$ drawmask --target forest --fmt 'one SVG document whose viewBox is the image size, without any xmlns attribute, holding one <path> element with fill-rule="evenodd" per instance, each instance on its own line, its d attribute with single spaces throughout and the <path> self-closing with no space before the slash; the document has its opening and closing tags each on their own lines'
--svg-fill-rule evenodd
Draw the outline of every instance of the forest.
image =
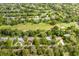
<svg viewBox="0 0 79 59">
<path fill-rule="evenodd" d="M 6 3 L 7 4 L 1 3 L 0 6 L 0 56 L 79 56 L 79 4 L 75 3 L 74 4 L 70 3 L 71 4 L 63 3 L 65 4 L 61 3 L 25 3 L 27 4 L 23 3 L 8 3 L 10 4 Z"/>
</svg>

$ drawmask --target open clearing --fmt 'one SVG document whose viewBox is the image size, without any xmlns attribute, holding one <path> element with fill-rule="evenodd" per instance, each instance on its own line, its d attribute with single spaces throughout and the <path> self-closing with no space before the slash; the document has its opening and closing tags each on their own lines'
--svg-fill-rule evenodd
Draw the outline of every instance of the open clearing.
<svg viewBox="0 0 79 59">
<path fill-rule="evenodd" d="M 34 30 L 38 30 L 36 29 L 43 30 L 49 30 L 55 26 L 58 26 L 60 28 L 64 27 L 65 30 L 66 28 L 72 26 L 76 26 L 74 27 L 78 29 L 79 27 L 76 22 L 72 22 L 70 23 L 61 23 L 54 25 L 52 25 L 44 23 L 34 24 L 32 23 L 20 24 L 12 26 L 8 25 L 4 25 L 0 26 L 0 29 L 8 28 L 9 29 L 15 29 L 23 31 Z"/>
<path fill-rule="evenodd" d="M 30 30 L 38 30 L 36 29 L 43 30 L 48 30 L 53 27 L 52 25 L 44 23 L 35 24 L 29 23 L 25 24 L 26 25 L 22 24 L 14 25 L 13 27 L 18 29 L 19 30 L 27 31 Z"/>
<path fill-rule="evenodd" d="M 51 30 L 49 29 L 53 27 L 53 26 L 49 24 L 43 23 L 35 24 L 31 23 L 27 23 L 25 24 L 20 24 L 12 26 L 8 25 L 4 25 L 0 26 L 0 29 L 8 28 L 8 29 L 12 28 L 10 29 L 15 29 L 24 31 L 33 30 L 38 30 L 36 29 L 43 30 Z"/>
</svg>

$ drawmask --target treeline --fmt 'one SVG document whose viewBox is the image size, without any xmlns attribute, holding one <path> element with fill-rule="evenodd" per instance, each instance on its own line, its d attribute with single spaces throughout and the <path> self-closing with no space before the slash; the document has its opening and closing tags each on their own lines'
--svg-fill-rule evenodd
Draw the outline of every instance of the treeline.
<svg viewBox="0 0 79 59">
<path fill-rule="evenodd" d="M 11 31 L 7 30 L 2 31 L 4 30 L 0 30 L 0 34 L 2 38 L 3 36 L 6 37 L 4 36 L 16 37 L 17 35 L 17 38 L 15 40 L 11 40 L 9 37 L 7 40 L 4 40 L 0 41 L 0 43 L 1 41 L 0 46 L 4 47 L 8 47 L 6 44 L 6 43 L 10 45 L 10 47 L 15 46 L 15 45 L 17 41 L 19 45 L 20 44 L 18 40 L 18 37 L 21 37 L 23 38 L 24 42 L 22 42 L 23 47 L 25 45 L 32 45 L 30 44 L 37 46 L 38 47 L 40 45 L 53 45 L 57 44 L 58 45 L 62 44 L 63 46 L 62 42 L 59 42 L 62 40 L 64 44 L 78 45 L 79 41 L 78 39 L 79 37 L 78 32 L 79 34 L 79 29 L 75 29 L 74 26 L 70 27 L 68 27 L 65 31 L 61 30 L 56 26 L 54 28 L 46 32 L 42 31 L 37 31 L 39 30 L 35 31 L 29 31 L 22 33 L 24 32 L 18 31 L 16 30 L 12 32 L 13 31 L 9 30 Z M 30 39 L 29 41 L 28 37 L 33 37 L 33 39 Z M 46 37 L 47 37 L 50 36 L 49 40 L 50 39 L 49 41 Z"/>
<path fill-rule="evenodd" d="M 10 25 L 15 25 L 21 23 L 25 23 L 30 22 L 35 23 L 46 22 L 44 23 L 54 24 L 60 22 L 69 22 L 78 21 L 79 17 L 78 18 L 79 13 L 78 12 L 79 8 L 78 4 L 0 4 L 0 10 L 2 13 L 1 12 L 0 15 L 0 24 L 3 25 L 1 24 Z M 2 12 L 7 12 L 5 13 Z M 16 13 L 13 13 L 14 12 Z"/>
<path fill-rule="evenodd" d="M 40 55 L 45 56 L 69 56 L 67 55 L 74 56 L 78 56 L 79 54 L 79 45 L 73 45 L 75 46 L 69 45 L 63 46 L 59 45 L 61 46 L 57 46 L 49 48 L 46 46 L 38 47 L 38 48 L 30 46 L 31 47 L 17 49 L 13 49 L 9 48 L 11 49 L 7 49 L 3 48 L 5 49 L 0 49 L 0 56 L 5 56 L 3 55 L 8 56 L 35 56 L 39 55 L 40 57 Z"/>
<path fill-rule="evenodd" d="M 64 34 L 70 34 L 75 33 L 77 35 L 79 32 L 78 33 L 79 29 L 77 28 L 74 27 L 76 26 L 72 26 L 65 28 L 67 29 L 61 29 L 60 27 L 56 26 L 55 26 L 49 30 L 45 31 L 46 30 L 40 30 L 38 29 L 34 31 L 34 30 L 23 31 L 21 30 L 15 29 L 17 28 L 14 29 L 10 27 L 6 27 L 0 28 L 0 35 L 3 36 L 21 36 L 22 37 L 26 35 L 27 36 L 39 36 L 37 37 L 48 36 L 53 35 L 60 36 L 64 36 Z"/>
</svg>

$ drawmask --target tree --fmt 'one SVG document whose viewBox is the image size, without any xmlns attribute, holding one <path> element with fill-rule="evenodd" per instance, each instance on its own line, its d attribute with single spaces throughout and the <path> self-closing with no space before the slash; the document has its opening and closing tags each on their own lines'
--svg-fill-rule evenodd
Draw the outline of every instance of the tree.
<svg viewBox="0 0 79 59">
<path fill-rule="evenodd" d="M 8 38 L 5 43 L 5 46 L 8 47 L 12 47 L 13 45 L 13 40 L 12 40 Z"/>
<path fill-rule="evenodd" d="M 22 49 L 22 55 L 25 56 L 29 56 L 30 54 L 29 49 Z"/>
<path fill-rule="evenodd" d="M 40 44 L 39 38 L 38 40 L 36 36 L 33 41 L 33 43 L 37 48 Z"/>
<path fill-rule="evenodd" d="M 43 55 L 43 53 L 41 49 L 42 48 L 37 48 L 37 55 Z"/>
<path fill-rule="evenodd" d="M 30 54 L 33 55 L 37 55 L 37 50 L 35 46 L 31 46 L 30 48 L 29 46 Z"/>
<path fill-rule="evenodd" d="M 46 56 L 54 56 L 53 50 L 50 48 L 46 50 Z"/>
<path fill-rule="evenodd" d="M 52 34 L 51 30 L 49 30 L 46 32 L 47 36 L 53 35 Z"/>
<path fill-rule="evenodd" d="M 30 30 L 28 31 L 29 35 L 27 36 L 34 36 L 35 35 L 34 31 Z"/>
<path fill-rule="evenodd" d="M 11 49 L 7 49 L 3 48 L 5 49 L 0 49 L 0 56 L 11 56 L 12 55 L 11 51 L 12 53 Z"/>
<path fill-rule="evenodd" d="M 41 40 L 41 44 L 46 45 L 47 45 L 47 39 L 45 37 L 41 37 L 43 38 L 39 40 Z"/>
<path fill-rule="evenodd" d="M 24 36 L 24 45 L 28 45 L 29 44 L 28 37 L 26 36 Z"/>
<path fill-rule="evenodd" d="M 44 31 L 42 32 L 40 32 L 39 36 L 42 37 L 46 37 L 47 35 Z"/>
</svg>

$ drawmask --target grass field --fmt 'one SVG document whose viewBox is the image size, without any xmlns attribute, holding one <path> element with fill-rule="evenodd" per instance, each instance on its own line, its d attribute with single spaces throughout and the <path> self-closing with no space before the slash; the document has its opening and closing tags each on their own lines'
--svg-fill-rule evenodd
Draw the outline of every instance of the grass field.
<svg viewBox="0 0 79 59">
<path fill-rule="evenodd" d="M 35 24 L 31 23 L 28 23 L 24 24 L 20 24 L 12 26 L 8 25 L 4 25 L 0 26 L 0 29 L 5 29 L 6 28 L 11 29 L 9 28 L 13 29 L 16 29 L 24 31 L 33 30 L 38 30 L 36 29 L 43 30 L 48 30 L 53 27 L 52 25 L 44 23 Z"/>
<path fill-rule="evenodd" d="M 24 31 L 33 30 L 38 30 L 36 29 L 43 30 L 49 30 L 55 26 L 55 25 L 46 24 L 46 23 L 32 24 L 34 23 L 28 23 L 24 24 L 20 24 L 12 26 L 8 25 L 4 25 L 0 26 L 0 29 L 8 28 L 8 29 L 12 28 L 10 29 L 16 29 Z M 60 28 L 64 27 L 64 29 L 71 26 L 75 26 L 75 28 L 79 28 L 79 27 L 76 22 L 73 22 L 69 23 L 62 23 L 56 24 L 56 26 L 58 26 Z"/>
<path fill-rule="evenodd" d="M 25 24 L 26 25 L 22 24 L 19 24 L 12 27 L 19 29 L 17 30 L 21 30 L 26 31 L 31 30 L 38 30 L 36 29 L 43 30 L 48 30 L 53 27 L 52 25 L 44 23 L 35 24 L 29 23 Z"/>
</svg>

